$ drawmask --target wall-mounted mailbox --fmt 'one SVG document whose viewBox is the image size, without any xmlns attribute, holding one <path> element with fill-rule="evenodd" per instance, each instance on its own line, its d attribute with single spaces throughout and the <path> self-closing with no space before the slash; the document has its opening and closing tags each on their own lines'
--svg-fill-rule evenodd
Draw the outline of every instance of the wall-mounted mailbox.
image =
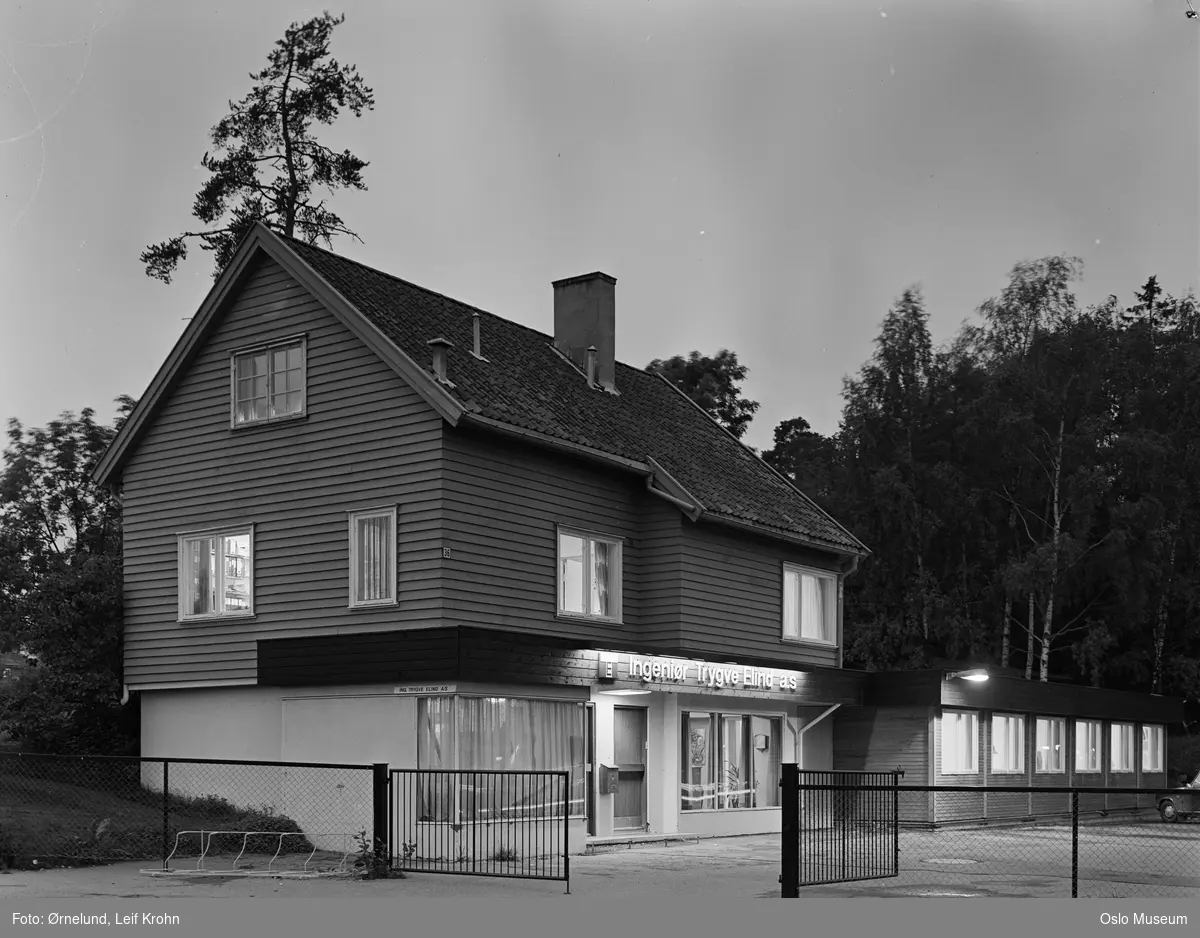
<svg viewBox="0 0 1200 938">
<path fill-rule="evenodd" d="M 600 794 L 616 794 L 619 787 L 619 773 L 616 767 L 600 765 L 599 780 Z"/>
</svg>

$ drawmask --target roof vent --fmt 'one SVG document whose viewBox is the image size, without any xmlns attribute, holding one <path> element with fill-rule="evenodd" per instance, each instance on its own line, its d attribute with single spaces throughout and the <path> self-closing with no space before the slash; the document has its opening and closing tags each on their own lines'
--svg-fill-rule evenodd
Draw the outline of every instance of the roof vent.
<svg viewBox="0 0 1200 938">
<path fill-rule="evenodd" d="M 478 360 L 487 362 L 487 359 L 482 355 L 481 348 L 481 338 L 480 313 L 476 311 L 472 313 L 473 321 L 473 348 L 472 355 Z"/>
<path fill-rule="evenodd" d="M 455 347 L 450 341 L 442 337 L 438 337 L 429 341 L 427 345 L 431 347 L 433 363 L 433 373 L 436 380 L 448 386 L 453 387 L 447 376 L 447 351 Z"/>
<path fill-rule="evenodd" d="M 596 367 L 597 363 L 596 359 L 597 351 L 596 346 L 592 345 L 586 351 L 586 369 L 587 383 L 589 388 L 596 388 Z"/>
</svg>

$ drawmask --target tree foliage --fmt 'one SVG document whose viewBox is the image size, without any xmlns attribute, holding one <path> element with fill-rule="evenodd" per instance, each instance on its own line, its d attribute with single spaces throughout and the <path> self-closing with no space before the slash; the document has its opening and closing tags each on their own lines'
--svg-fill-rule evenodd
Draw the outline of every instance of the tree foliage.
<svg viewBox="0 0 1200 938">
<path fill-rule="evenodd" d="M 325 13 L 302 23 L 294 22 L 271 51 L 267 67 L 249 76 L 256 84 L 242 100 L 229 103 L 230 111 L 209 133 L 214 152 L 204 154 L 201 166 L 211 174 L 194 199 L 192 214 L 207 228 L 188 232 L 147 247 L 140 257 L 149 276 L 169 283 L 180 262 L 187 258 L 188 240 L 195 239 L 214 256 L 214 279 L 226 268 L 243 236 L 259 221 L 283 234 L 329 245 L 334 234 L 356 236 L 326 204 L 326 197 L 340 188 L 366 189 L 361 173 L 368 164 L 347 150 L 338 152 L 316 140 L 313 125 L 331 125 L 345 108 L 358 117 L 374 107 L 373 93 L 352 65 L 342 65 L 330 57 L 329 44 L 333 29 L 345 19 Z"/>
<path fill-rule="evenodd" d="M 782 422 L 764 459 L 789 476 L 873 549 L 846 588 L 847 660 L 871 668 L 928 666 L 939 661 L 983 661 L 1041 681 L 1063 676 L 1091 684 L 1200 697 L 1200 314 L 1194 297 L 1172 298 L 1153 276 L 1133 293 L 1134 302 L 1124 309 L 1117 298 L 1081 311 L 1071 289 L 1082 268 L 1075 258 L 1052 257 L 1016 264 L 1004 289 L 945 345 L 933 347 L 919 289 L 905 290 L 882 321 L 873 356 L 845 385 L 841 426 L 832 438 L 814 433 L 801 417 Z"/>
<path fill-rule="evenodd" d="M 38 664 L 20 675 L 13 690 L 0 699 L 0 728 L 32 748 L 50 751 L 110 752 L 131 746 L 136 708 L 122 707 L 122 570 L 121 509 L 116 495 L 95 485 L 89 474 L 135 403 L 129 397 L 118 398 L 119 412 L 113 427 L 96 423 L 92 409 L 65 413 L 45 427 L 27 431 L 18 421 L 10 419 L 0 481 L 0 651 L 22 650 Z"/>
<path fill-rule="evenodd" d="M 739 364 L 736 353 L 723 348 L 713 357 L 703 356 L 697 351 L 692 351 L 688 356 L 676 355 L 668 359 L 655 359 L 646 367 L 647 371 L 663 375 L 738 439 L 744 435 L 760 404 L 742 397 L 741 384 L 749 373 L 747 367 Z"/>
</svg>

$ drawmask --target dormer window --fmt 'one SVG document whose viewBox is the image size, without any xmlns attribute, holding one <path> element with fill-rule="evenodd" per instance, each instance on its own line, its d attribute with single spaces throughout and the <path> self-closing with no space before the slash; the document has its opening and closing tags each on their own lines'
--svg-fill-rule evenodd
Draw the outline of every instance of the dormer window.
<svg viewBox="0 0 1200 938">
<path fill-rule="evenodd" d="M 231 424 L 234 428 L 304 416 L 306 405 L 306 337 L 298 336 L 273 343 L 234 351 L 231 356 Z"/>
</svg>

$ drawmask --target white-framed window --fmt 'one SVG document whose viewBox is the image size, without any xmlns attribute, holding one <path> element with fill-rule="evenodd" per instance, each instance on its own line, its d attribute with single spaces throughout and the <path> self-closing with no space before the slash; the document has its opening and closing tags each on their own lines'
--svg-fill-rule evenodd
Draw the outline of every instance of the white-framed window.
<svg viewBox="0 0 1200 938">
<path fill-rule="evenodd" d="M 273 343 L 231 351 L 231 427 L 236 427 L 304 416 L 306 406 L 306 336 L 296 336 Z"/>
<path fill-rule="evenodd" d="M 978 770 L 978 712 L 972 711 L 943 710 L 941 721 L 941 771 L 942 775 L 959 774 L 975 774 Z"/>
<path fill-rule="evenodd" d="M 1019 773 L 1025 771 L 1025 716 L 1014 714 L 993 714 L 991 718 L 992 750 L 992 759 L 991 770 L 995 773 Z"/>
<path fill-rule="evenodd" d="M 1134 734 L 1135 726 L 1131 723 L 1114 723 L 1110 727 L 1110 768 L 1112 772 L 1130 773 L 1134 772 Z"/>
<path fill-rule="evenodd" d="M 1101 769 L 1102 726 L 1100 721 L 1090 720 L 1075 720 L 1075 771 L 1083 773 L 1099 773 Z"/>
<path fill-rule="evenodd" d="M 472 771 L 480 774 L 418 776 L 415 786 L 420 820 L 456 823 L 526 817 L 562 817 L 564 809 L 573 817 L 586 815 L 588 766 L 587 708 L 584 702 L 551 699 L 450 695 L 417 698 L 417 765 L 418 769 Z M 566 791 L 557 779 L 543 777 L 537 773 L 568 771 Z M 506 777 L 496 774 L 497 770 L 531 774 Z"/>
<path fill-rule="evenodd" d="M 253 526 L 243 526 L 180 535 L 178 541 L 179 620 L 253 615 Z"/>
<path fill-rule="evenodd" d="M 681 717 L 681 811 L 687 811 L 779 807 L 782 749 L 782 719 L 777 716 L 705 712 L 682 712 Z"/>
<path fill-rule="evenodd" d="M 1046 774 L 1058 774 L 1065 773 L 1066 733 L 1066 722 L 1063 718 L 1037 717 L 1035 725 L 1035 772 Z"/>
<path fill-rule="evenodd" d="M 1146 773 L 1159 773 L 1164 771 L 1163 764 L 1163 750 L 1164 734 L 1162 725 L 1142 725 L 1141 730 L 1141 772 Z"/>
<path fill-rule="evenodd" d="M 620 623 L 622 612 L 622 540 L 561 527 L 558 530 L 557 559 L 558 581 L 558 615 L 583 617 Z"/>
<path fill-rule="evenodd" d="M 392 506 L 352 512 L 349 514 L 350 564 L 349 594 L 351 607 L 390 605 L 397 602 L 396 520 L 398 511 Z"/>
<path fill-rule="evenodd" d="M 782 635 L 785 640 L 834 644 L 836 640 L 838 585 L 835 574 L 785 563 L 783 569 L 783 612 Z"/>
</svg>

